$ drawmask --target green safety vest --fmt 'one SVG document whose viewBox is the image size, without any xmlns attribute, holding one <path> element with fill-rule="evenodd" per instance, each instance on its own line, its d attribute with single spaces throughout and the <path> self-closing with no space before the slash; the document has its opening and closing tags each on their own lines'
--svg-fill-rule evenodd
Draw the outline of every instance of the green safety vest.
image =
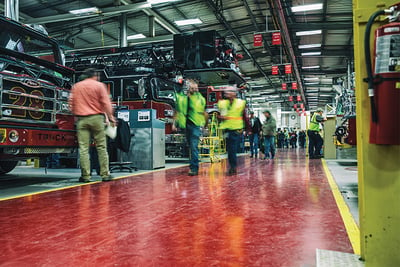
<svg viewBox="0 0 400 267">
<path fill-rule="evenodd" d="M 188 101 L 188 97 L 182 92 L 176 94 L 176 114 L 175 119 L 177 126 L 178 127 L 183 129 L 186 128 L 186 118 L 188 107 L 187 109 Z"/>
<path fill-rule="evenodd" d="M 195 92 L 195 93 L 189 96 L 189 107 L 188 112 L 187 119 L 191 121 L 194 125 L 199 126 L 204 126 L 205 124 L 205 118 L 204 114 L 205 110 L 206 102 L 205 98 L 199 92 Z"/>
<path fill-rule="evenodd" d="M 320 125 L 318 121 L 317 123 L 316 116 L 317 118 L 317 113 L 315 112 L 312 117 L 310 122 L 309 129 L 309 130 L 314 131 L 315 131 L 319 132 L 320 130 Z"/>
<path fill-rule="evenodd" d="M 189 120 L 197 126 L 205 126 L 205 116 L 204 116 L 206 101 L 204 97 L 199 92 L 195 92 L 194 94 L 190 96 L 190 102 L 189 97 L 182 93 L 177 93 L 176 98 L 177 99 L 176 104 L 176 111 L 177 113 L 175 119 L 178 127 L 182 129 L 186 128 L 187 120 Z"/>
<path fill-rule="evenodd" d="M 218 102 L 218 108 L 220 112 L 221 115 L 226 117 L 227 118 L 220 123 L 220 128 L 223 129 L 236 130 L 240 130 L 244 128 L 244 126 L 243 113 L 245 108 L 246 102 L 243 100 L 235 98 L 231 105 L 230 100 L 222 100 Z"/>
</svg>

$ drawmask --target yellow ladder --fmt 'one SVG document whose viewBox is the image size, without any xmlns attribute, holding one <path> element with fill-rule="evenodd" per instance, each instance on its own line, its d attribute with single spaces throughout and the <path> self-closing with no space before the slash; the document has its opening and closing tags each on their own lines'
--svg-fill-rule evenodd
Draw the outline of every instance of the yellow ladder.
<svg viewBox="0 0 400 267">
<path fill-rule="evenodd" d="M 199 147 L 199 152 L 200 150 L 199 157 L 209 157 L 211 162 L 211 163 L 220 161 L 220 154 L 225 153 L 226 149 L 225 148 L 225 142 L 222 134 L 222 130 L 218 126 L 217 114 L 216 112 L 212 114 L 211 121 L 209 124 L 209 136 L 204 136 L 200 138 Z"/>
</svg>

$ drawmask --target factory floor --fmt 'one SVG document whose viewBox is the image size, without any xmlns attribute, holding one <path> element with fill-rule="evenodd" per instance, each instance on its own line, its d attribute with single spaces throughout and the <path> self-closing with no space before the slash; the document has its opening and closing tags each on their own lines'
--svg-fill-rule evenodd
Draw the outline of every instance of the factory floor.
<svg viewBox="0 0 400 267">
<path fill-rule="evenodd" d="M 231 176 L 226 175 L 226 158 L 214 163 L 205 162 L 201 164 L 198 176 L 187 176 L 188 168 L 185 162 L 167 163 L 165 168 L 148 171 L 138 171 L 130 173 L 114 173 L 115 181 L 103 182 L 97 177 L 94 182 L 86 184 L 78 183 L 79 169 L 49 169 L 46 174 L 42 168 L 37 169 L 30 166 L 20 166 L 0 180 L 0 266 L 211 266 L 274 266 L 293 267 L 327 266 L 363 266 L 356 254 L 358 249 L 354 237 L 357 233 L 357 206 L 354 202 L 354 185 L 356 181 L 356 167 L 349 168 L 349 159 L 343 161 L 307 158 L 304 149 L 280 149 L 273 161 L 251 158 L 245 154 L 240 155 L 238 174 Z M 341 177 L 335 177 L 335 173 L 339 173 Z"/>
</svg>

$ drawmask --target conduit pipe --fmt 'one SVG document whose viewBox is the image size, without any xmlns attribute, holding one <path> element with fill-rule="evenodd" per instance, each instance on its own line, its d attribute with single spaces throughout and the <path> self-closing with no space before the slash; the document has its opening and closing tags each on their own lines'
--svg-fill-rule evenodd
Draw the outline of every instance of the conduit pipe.
<svg viewBox="0 0 400 267">
<path fill-rule="evenodd" d="M 287 25 L 282 6 L 280 0 L 276 0 L 278 1 L 269 1 L 270 8 L 277 11 L 278 20 L 279 26 L 280 24 L 281 31 L 283 34 L 283 41 L 285 45 L 290 58 L 291 63 L 293 68 L 298 85 L 298 90 L 299 90 L 305 105 L 307 104 L 307 100 L 305 97 L 304 91 L 298 67 L 291 42 Z M 274 5 L 276 2 L 277 6 L 275 7 Z"/>
</svg>

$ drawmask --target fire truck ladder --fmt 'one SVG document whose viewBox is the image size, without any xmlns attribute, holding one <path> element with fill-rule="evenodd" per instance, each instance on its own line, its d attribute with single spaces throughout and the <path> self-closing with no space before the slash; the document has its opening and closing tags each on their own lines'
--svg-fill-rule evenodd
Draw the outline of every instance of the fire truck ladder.
<svg viewBox="0 0 400 267">
<path fill-rule="evenodd" d="M 209 127 L 209 136 L 204 136 L 200 138 L 199 149 L 200 152 L 199 157 L 209 157 L 210 159 L 211 163 L 220 161 L 220 154 L 225 153 L 225 143 L 223 138 L 222 131 L 218 126 L 217 113 L 213 113 Z"/>
</svg>

